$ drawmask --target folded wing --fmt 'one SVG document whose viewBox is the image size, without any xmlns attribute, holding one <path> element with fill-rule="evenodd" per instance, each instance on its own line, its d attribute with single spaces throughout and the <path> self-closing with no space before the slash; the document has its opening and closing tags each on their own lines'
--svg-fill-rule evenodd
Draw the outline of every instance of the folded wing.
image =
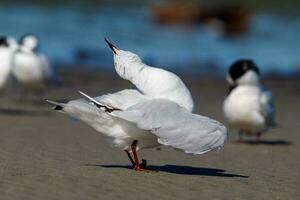
<svg viewBox="0 0 300 200">
<path fill-rule="evenodd" d="M 149 98 L 142 94 L 137 90 L 135 89 L 126 89 L 115 93 L 102 95 L 94 98 L 96 99 L 96 100 L 109 106 L 115 107 L 120 109 L 123 110 L 124 110 L 132 106 L 148 99 Z"/>
<path fill-rule="evenodd" d="M 150 100 L 144 101 L 133 106 L 124 111 L 116 111 L 111 114 L 122 119 L 135 123 L 138 128 L 149 131 L 157 136 L 159 144 L 167 145 L 183 151 L 186 153 L 198 154 L 202 154 L 217 148 L 221 148 L 225 143 L 227 139 L 227 128 L 220 123 L 212 119 L 202 116 L 190 113 L 188 110 L 170 101 L 161 99 L 154 100 Z"/>
<path fill-rule="evenodd" d="M 264 88 L 263 87 L 260 99 L 260 111 L 261 113 L 264 117 L 266 121 L 266 125 L 269 127 L 271 127 L 276 126 L 275 115 L 275 109 L 273 97 L 271 92 Z"/>
</svg>

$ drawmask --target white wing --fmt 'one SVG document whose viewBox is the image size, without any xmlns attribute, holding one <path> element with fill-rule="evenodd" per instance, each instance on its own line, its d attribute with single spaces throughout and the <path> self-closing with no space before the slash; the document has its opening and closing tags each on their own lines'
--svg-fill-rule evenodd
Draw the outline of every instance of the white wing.
<svg viewBox="0 0 300 200">
<path fill-rule="evenodd" d="M 149 98 L 142 94 L 137 90 L 133 89 L 126 89 L 112 94 L 108 94 L 96 97 L 95 98 L 96 100 L 109 106 L 114 107 L 119 109 L 124 110 L 136 104 L 146 100 Z"/>
<path fill-rule="evenodd" d="M 263 115 L 266 120 L 266 125 L 270 127 L 275 126 L 276 126 L 275 115 L 275 109 L 274 104 L 273 97 L 271 92 L 264 88 L 262 88 L 262 91 L 260 99 L 260 111 L 262 115 Z"/>
<path fill-rule="evenodd" d="M 114 112 L 115 109 L 121 109 L 115 106 L 122 106 L 122 104 L 117 104 L 109 105 L 99 101 L 99 99 L 106 100 L 110 100 L 111 104 L 118 96 L 125 102 L 131 100 L 126 98 L 126 96 L 119 95 L 124 93 L 130 94 L 134 94 L 138 95 L 137 91 L 130 90 L 126 90 L 111 94 L 97 97 L 98 99 L 91 97 L 81 91 L 80 93 L 86 98 L 82 99 L 72 100 L 65 104 L 49 100 L 46 101 L 54 105 L 53 109 L 67 114 L 88 124 L 96 130 L 100 132 L 109 137 L 113 138 L 113 142 L 115 146 L 119 146 L 121 148 L 126 148 L 131 145 L 132 141 L 131 137 L 138 138 L 148 139 L 152 139 L 157 144 L 154 135 L 149 134 L 144 131 L 139 129 L 133 124 L 111 115 L 111 112 Z M 132 98 L 130 95 L 127 97 Z M 138 99 L 135 100 L 138 101 Z"/>
<path fill-rule="evenodd" d="M 78 92 L 86 98 L 77 99 L 67 102 L 69 103 L 64 104 L 50 100 L 46 101 L 54 105 L 53 109 L 67 113 L 73 117 L 80 119 L 86 122 L 94 127 L 100 127 L 100 125 L 107 126 L 106 124 L 101 122 L 107 121 L 113 117 L 109 113 L 116 109 L 121 109 L 119 110 L 125 109 L 130 103 L 133 104 L 140 102 L 145 101 L 145 97 L 137 91 L 127 89 L 129 90 L 124 90 L 111 94 L 104 95 L 93 98 L 84 93 L 80 91 Z M 105 132 L 104 130 L 99 132 Z"/>
<path fill-rule="evenodd" d="M 198 154 L 202 154 L 214 149 L 222 147 L 227 139 L 227 128 L 220 123 L 209 118 L 191 113 L 187 110 L 170 101 L 161 99 L 154 100 L 150 100 L 142 102 L 131 107 L 125 111 L 115 111 L 110 114 L 135 124 L 138 128 L 149 131 L 158 137 L 158 142 L 164 145 L 168 145 L 180 150 L 182 150 L 186 153 Z"/>
</svg>

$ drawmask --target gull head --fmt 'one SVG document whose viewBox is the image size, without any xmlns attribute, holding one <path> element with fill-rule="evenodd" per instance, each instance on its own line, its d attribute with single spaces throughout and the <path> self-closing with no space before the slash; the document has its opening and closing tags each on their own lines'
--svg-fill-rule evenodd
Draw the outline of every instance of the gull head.
<svg viewBox="0 0 300 200">
<path fill-rule="evenodd" d="M 129 51 L 125 51 L 118 48 L 110 42 L 105 38 L 104 40 L 108 45 L 112 51 L 114 56 L 114 62 L 116 67 L 121 65 L 127 67 L 129 65 L 137 63 L 141 63 L 142 62 L 141 58 L 137 55 Z"/>
<path fill-rule="evenodd" d="M 229 84 L 233 86 L 247 84 L 258 84 L 259 82 L 259 77 L 260 73 L 259 69 L 255 63 L 252 60 L 248 59 L 242 59 L 235 62 L 230 66 L 229 71 L 227 75 L 227 80 L 229 83 Z"/>
<path fill-rule="evenodd" d="M 35 35 L 31 34 L 27 34 L 23 35 L 20 39 L 20 43 L 21 47 L 27 50 L 31 51 L 35 51 L 37 50 L 39 45 L 39 41 L 37 37 Z"/>
</svg>

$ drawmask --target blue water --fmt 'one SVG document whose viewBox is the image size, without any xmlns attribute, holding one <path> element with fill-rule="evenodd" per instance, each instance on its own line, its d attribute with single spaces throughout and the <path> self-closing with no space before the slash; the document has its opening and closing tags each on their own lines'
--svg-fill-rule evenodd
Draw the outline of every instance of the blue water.
<svg viewBox="0 0 300 200">
<path fill-rule="evenodd" d="M 105 36 L 122 49 L 130 50 L 140 55 L 147 63 L 166 68 L 191 72 L 209 71 L 214 72 L 218 70 L 223 71 L 227 69 L 229 65 L 237 59 L 245 57 L 254 59 L 264 72 L 272 72 L 291 73 L 300 68 L 300 17 L 262 13 L 258 13 L 252 18 L 249 35 L 241 38 L 227 39 L 206 28 L 199 26 L 190 27 L 186 26 L 160 26 L 154 23 L 147 7 L 103 7 L 90 9 L 66 8 L 55 8 L 15 6 L 0 7 L 0 34 L 18 37 L 25 33 L 34 33 L 38 35 L 41 41 L 41 50 L 48 55 L 53 63 L 78 64 L 89 65 L 99 67 L 112 67 L 112 58 L 111 53 L 103 40 Z M 79 50 L 89 53 L 89 57 L 80 60 L 76 57 Z"/>
</svg>

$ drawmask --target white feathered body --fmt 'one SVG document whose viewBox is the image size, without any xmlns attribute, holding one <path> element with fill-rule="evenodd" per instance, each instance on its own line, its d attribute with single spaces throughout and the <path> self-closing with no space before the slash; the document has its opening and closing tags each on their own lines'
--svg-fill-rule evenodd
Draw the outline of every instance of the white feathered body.
<svg viewBox="0 0 300 200">
<path fill-rule="evenodd" d="M 23 88 L 31 90 L 42 90 L 46 87 L 47 82 L 52 75 L 52 71 L 47 60 L 45 56 L 41 54 L 36 54 L 33 52 L 27 51 L 29 52 L 23 51 L 16 51 L 13 57 L 13 63 L 12 71 L 13 75 L 20 86 Z"/>
<path fill-rule="evenodd" d="M 256 134 L 261 133 L 267 130 L 271 126 L 275 125 L 273 99 L 271 93 L 259 85 L 239 85 L 231 91 L 225 100 L 223 107 L 225 116 L 230 126 L 244 132 L 248 134 Z"/>
<path fill-rule="evenodd" d="M 131 82 L 146 96 L 153 98 L 160 98 L 167 99 L 174 102 L 192 112 L 194 108 L 194 102 L 189 90 L 184 83 L 178 76 L 173 73 L 160 68 L 152 67 L 144 64 L 138 56 L 130 52 L 119 50 L 117 54 L 114 55 L 115 67 L 116 71 L 119 75 L 121 77 Z"/>
<path fill-rule="evenodd" d="M 178 76 L 173 73 L 166 71 L 162 69 L 145 66 L 139 72 L 131 81 L 138 89 L 142 91 L 143 94 L 152 98 L 158 98 L 167 99 L 174 102 L 192 112 L 194 108 L 194 103 L 190 92 L 187 88 L 183 82 Z"/>
<path fill-rule="evenodd" d="M 227 130 L 223 125 L 216 121 L 202 116 L 193 114 L 186 109 L 169 100 L 161 99 L 151 99 L 143 95 L 136 90 L 124 90 L 113 94 L 105 95 L 95 98 L 100 102 L 114 107 L 118 106 L 122 110 L 109 113 L 82 99 L 68 102 L 64 107 L 63 111 L 72 116 L 85 122 L 99 132 L 103 133 L 107 138 L 111 144 L 122 149 L 130 151 L 130 147 L 133 141 L 138 140 L 138 150 L 146 148 L 151 148 L 162 144 L 174 147 L 187 153 L 202 154 L 214 149 L 222 147 L 226 141 L 227 137 Z"/>
</svg>

